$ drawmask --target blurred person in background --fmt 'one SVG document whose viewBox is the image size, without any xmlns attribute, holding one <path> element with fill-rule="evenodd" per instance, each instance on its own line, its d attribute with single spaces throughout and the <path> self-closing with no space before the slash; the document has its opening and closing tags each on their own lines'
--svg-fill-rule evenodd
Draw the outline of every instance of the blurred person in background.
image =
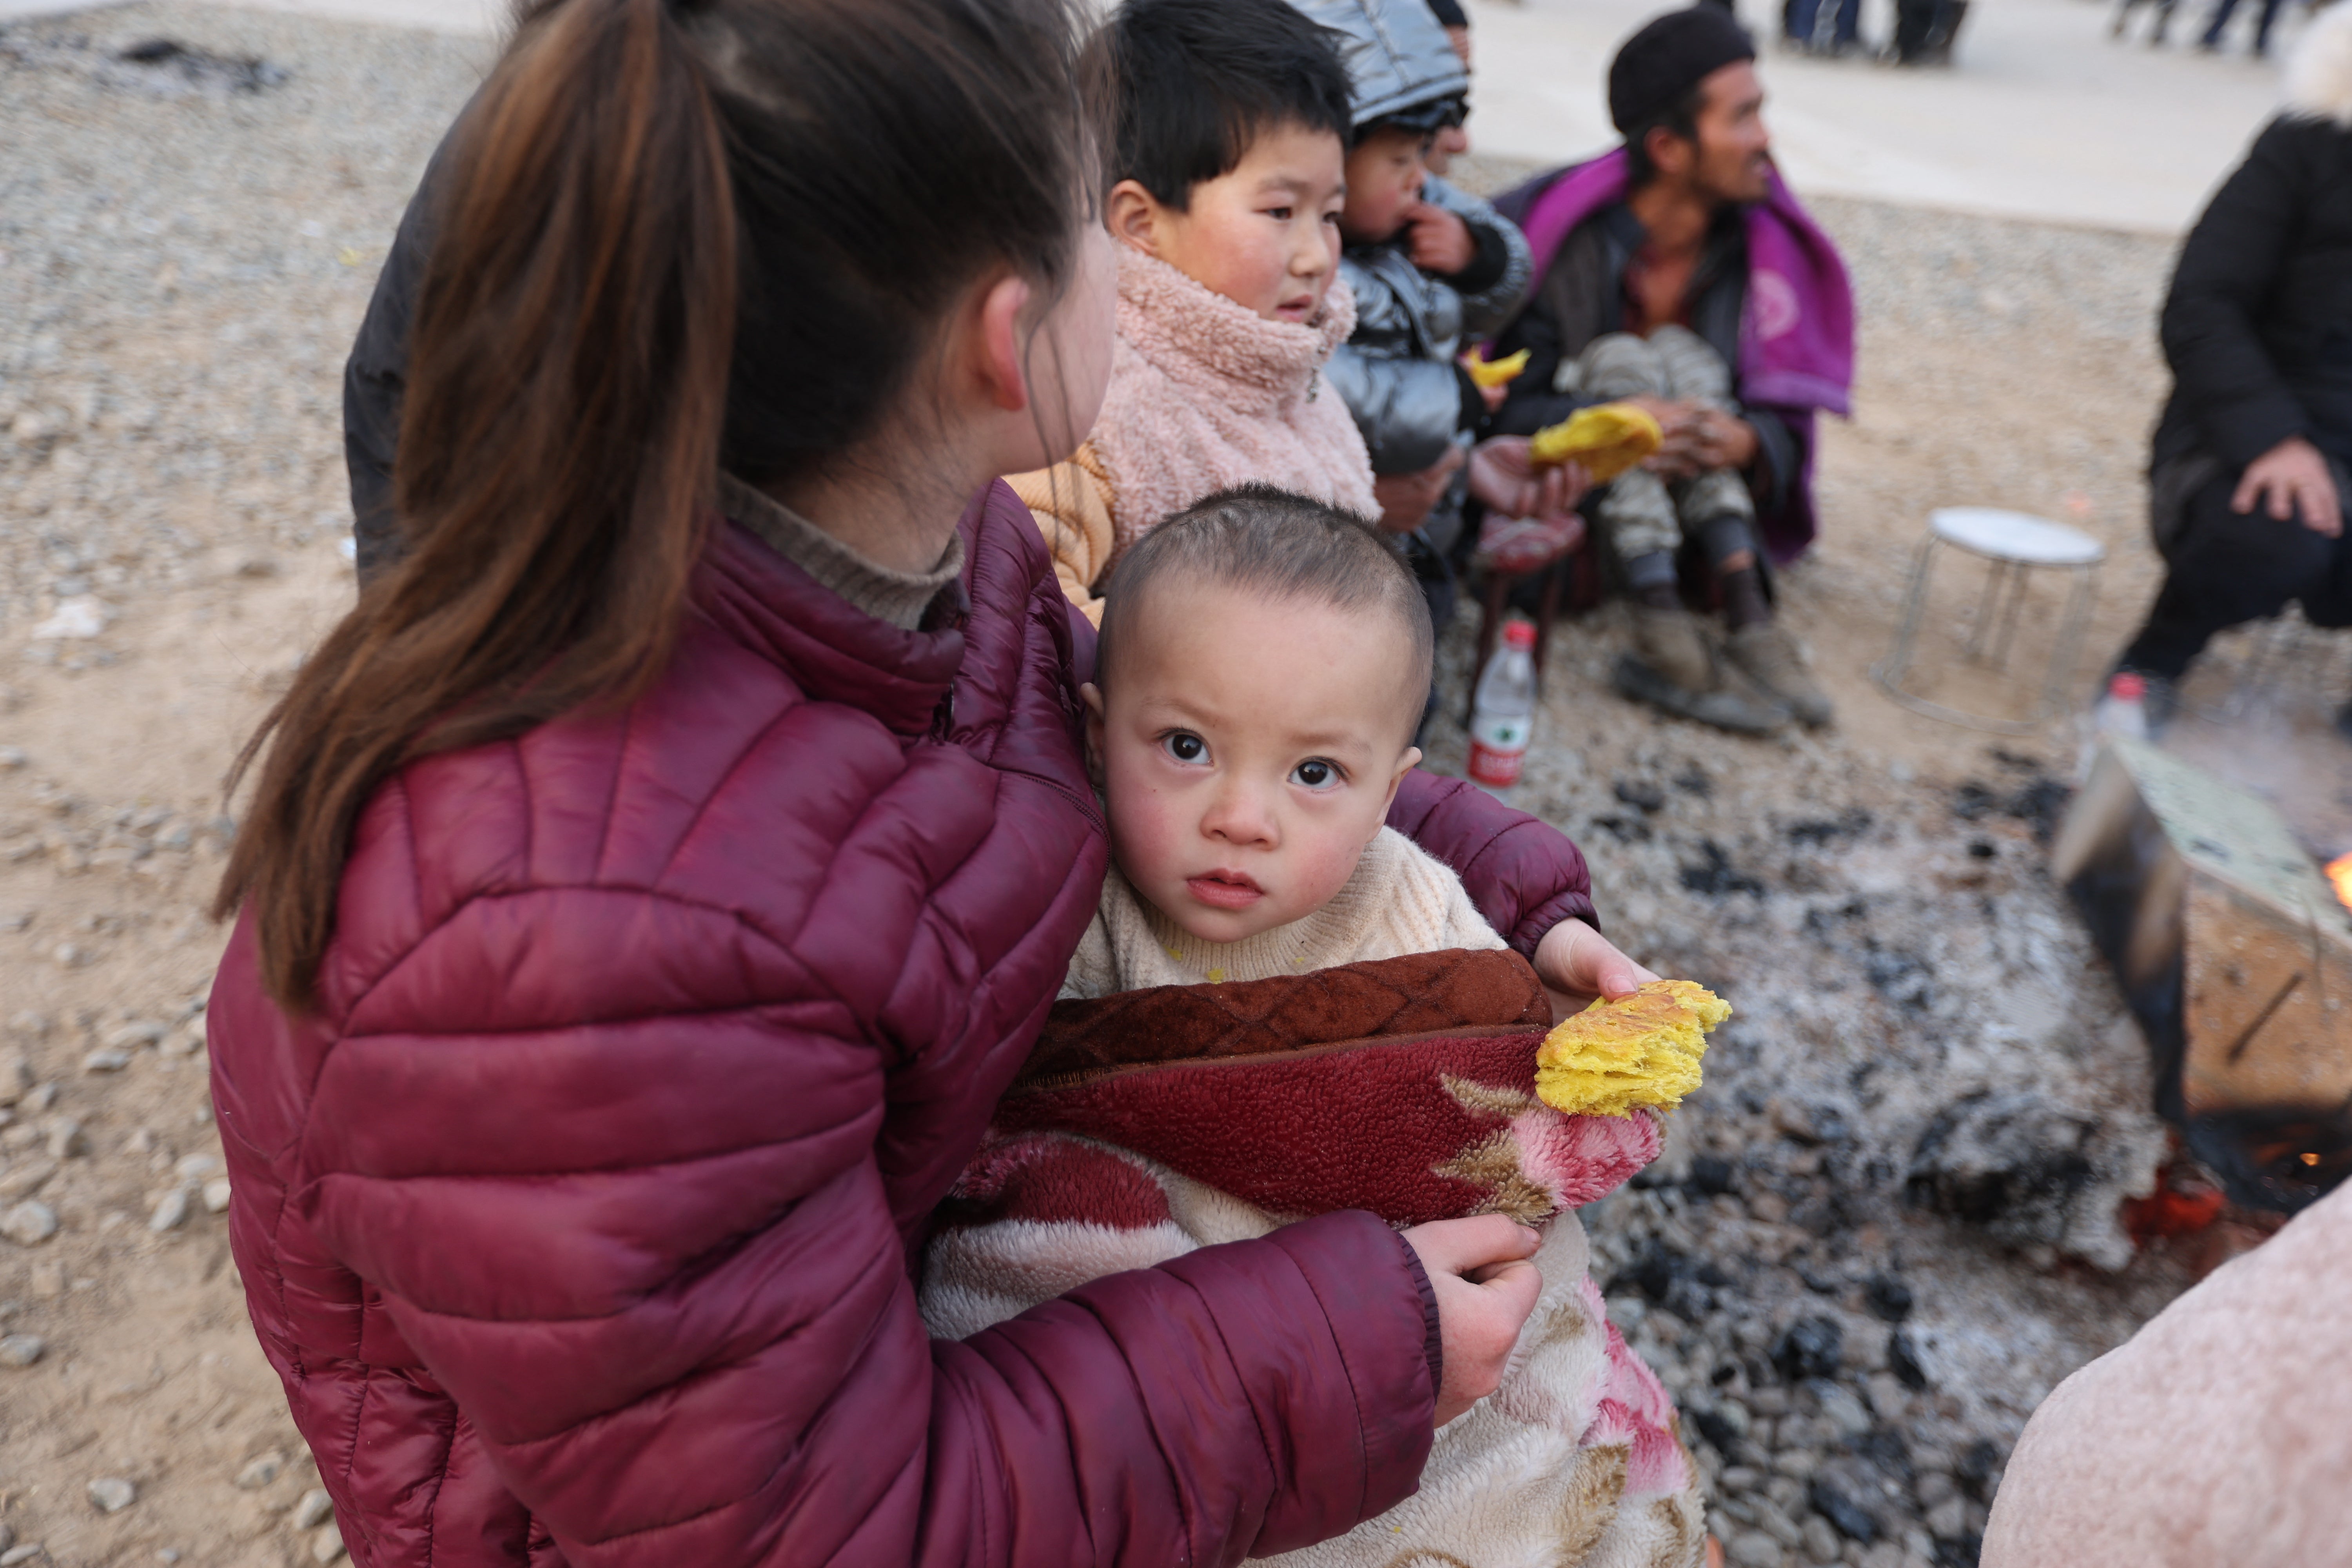
<svg viewBox="0 0 2352 1568">
<path fill-rule="evenodd" d="M 2216 0 L 2206 29 L 2200 40 L 2199 48 L 2209 53 L 2221 53 L 2224 36 L 2240 0 Z M 2267 57 L 2273 28 L 2284 0 L 2261 0 L 2258 20 L 2250 52 L 2256 58 Z"/>
<path fill-rule="evenodd" d="M 1625 143 L 1597 160 L 1546 174 L 1496 200 L 1524 227 L 1538 279 L 1522 312 L 1496 336 L 1491 358 L 1527 349 L 1530 357 L 1492 423 L 1498 431 L 1528 434 L 1625 393 L 1584 385 L 1583 355 L 1599 341 L 1622 337 L 1678 345 L 1677 362 L 1714 361 L 1725 395 L 1678 391 L 1636 398 L 1661 422 L 1665 442 L 1642 471 L 1600 489 L 1587 508 L 1632 607 L 1634 650 L 1617 668 L 1620 691 L 1669 711 L 1741 732 L 1771 731 L 1792 716 L 1811 725 L 1829 722 L 1832 707 L 1774 614 L 1769 566 L 1800 555 L 1816 532 L 1811 479 L 1817 412 L 1847 413 L 1853 363 L 1853 301 L 1835 246 L 1803 211 L 1773 168 L 1750 37 L 1723 10 L 1704 4 L 1654 18 L 1625 42 L 1608 70 L 1609 111 Z M 1721 608 L 1725 636 L 1718 644 L 1692 613 L 1688 602 Z"/>
<path fill-rule="evenodd" d="M 2145 678 L 2148 716 L 2159 726 L 2178 706 L 2177 684 L 2214 634 L 2299 604 L 2314 626 L 2352 626 L 2352 544 L 2346 532 L 2347 498 L 2352 498 L 2352 5 L 2337 5 L 2312 24 L 2288 68 L 2286 108 L 2262 130 L 2243 163 L 2224 182 L 2186 240 L 2161 313 L 2160 341 L 2176 382 L 2151 443 L 2150 528 L 2168 571 L 2156 602 L 2116 668 Z M 2352 739 L 2352 705 L 2336 721 Z"/>
<path fill-rule="evenodd" d="M 1339 39 L 1353 85 L 1345 202 L 1339 214 L 1340 272 L 1356 301 L 1356 326 L 1328 363 L 1329 377 L 1352 416 L 1370 458 L 1384 527 L 1398 534 L 1427 599 L 1433 628 L 1441 636 L 1453 616 L 1466 508 L 1474 501 L 1507 503 L 1522 481 L 1533 481 L 1523 436 L 1479 444 L 1476 435 L 1501 392 L 1482 390 L 1458 361 L 1463 350 L 1490 334 L 1518 310 L 1530 279 L 1530 256 L 1520 230 L 1488 204 L 1429 172 L 1424 162 L 1443 128 L 1460 124 L 1468 75 L 1421 0 L 1293 0 L 1299 10 Z M 1551 469 L 1540 514 L 1564 534 L 1577 526 L 1572 510 L 1585 489 L 1581 468 Z"/>
</svg>

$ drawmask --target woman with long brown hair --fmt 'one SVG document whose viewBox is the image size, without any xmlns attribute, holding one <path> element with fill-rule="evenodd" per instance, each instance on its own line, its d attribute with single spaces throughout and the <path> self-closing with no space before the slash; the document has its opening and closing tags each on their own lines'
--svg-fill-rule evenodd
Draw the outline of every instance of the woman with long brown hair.
<svg viewBox="0 0 2352 1568">
<path fill-rule="evenodd" d="M 1065 0 L 537 0 L 436 163 L 409 323 L 393 502 L 402 552 L 311 658 L 254 744 L 257 784 L 220 897 L 239 917 L 211 1009 L 215 1103 L 234 1183 L 232 1239 L 254 1321 L 362 1565 L 1226 1563 L 1337 1534 L 1411 1490 L 1437 1420 L 1492 1386 L 1527 1305 L 1522 1233 L 1492 1217 L 1393 1233 L 1368 1214 L 1339 1214 L 1104 1281 L 959 1343 L 927 1340 L 909 1277 L 927 1224 L 1033 1040 L 1098 894 L 1107 852 L 1075 727 L 1091 633 L 1074 624 L 1026 510 L 992 476 L 1064 458 L 1096 416 L 1110 345 L 1108 239 L 1092 220 L 1082 45 Z M 1633 968 L 1591 929 L 1581 861 L 1559 835 L 1455 784 L 1413 780 L 1391 819 L 1460 869 L 1483 911 L 1564 991 L 1624 990 Z"/>
</svg>

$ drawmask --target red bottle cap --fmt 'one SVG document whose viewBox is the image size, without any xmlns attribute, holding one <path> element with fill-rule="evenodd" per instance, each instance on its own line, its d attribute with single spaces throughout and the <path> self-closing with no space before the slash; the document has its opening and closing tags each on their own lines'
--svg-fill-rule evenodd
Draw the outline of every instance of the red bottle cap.
<svg viewBox="0 0 2352 1568">
<path fill-rule="evenodd" d="M 2141 701 L 2146 696 L 2146 681 L 2144 676 L 2130 672 L 2119 672 L 2112 678 L 2108 693 L 2118 700 L 2134 702 Z"/>
<path fill-rule="evenodd" d="M 1524 650 L 1531 650 L 1535 645 L 1536 628 L 1530 621 L 1514 618 L 1506 622 L 1502 631 L 1503 643 L 1507 647 Z"/>
</svg>

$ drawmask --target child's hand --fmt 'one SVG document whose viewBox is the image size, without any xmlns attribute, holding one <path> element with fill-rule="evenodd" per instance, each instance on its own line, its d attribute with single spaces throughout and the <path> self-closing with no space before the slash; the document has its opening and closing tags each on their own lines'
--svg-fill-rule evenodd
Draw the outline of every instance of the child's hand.
<svg viewBox="0 0 2352 1568">
<path fill-rule="evenodd" d="M 1618 997 L 1633 994 L 1641 984 L 1661 977 L 1632 961 L 1586 921 L 1571 918 L 1556 924 L 1540 941 L 1532 963 L 1550 998 L 1554 1023 L 1585 1008 L 1598 996 Z"/>
<path fill-rule="evenodd" d="M 1442 1427 L 1496 1388 L 1518 1335 L 1541 1290 L 1541 1276 L 1530 1259 L 1540 1246 L 1540 1234 L 1499 1214 L 1418 1225 L 1401 1233 L 1421 1261 L 1433 1287 L 1439 1312 L 1444 1382 L 1436 1395 L 1434 1424 Z"/>
<path fill-rule="evenodd" d="M 1449 445 L 1441 458 L 1425 469 L 1412 473 L 1375 476 L 1375 496 L 1382 510 L 1380 526 L 1383 531 L 1393 534 L 1409 533 L 1423 522 L 1465 459 L 1459 447 Z"/>
<path fill-rule="evenodd" d="M 1460 216 L 1423 201 L 1417 201 L 1406 208 L 1402 217 L 1407 230 L 1408 252 L 1415 267 L 1447 278 L 1465 270 L 1476 258 L 1476 247 L 1465 220 Z"/>
</svg>

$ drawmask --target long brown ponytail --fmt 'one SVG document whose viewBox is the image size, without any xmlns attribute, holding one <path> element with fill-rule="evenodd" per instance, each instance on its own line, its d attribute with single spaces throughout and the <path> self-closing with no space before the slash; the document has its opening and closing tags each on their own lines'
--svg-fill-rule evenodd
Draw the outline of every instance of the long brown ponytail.
<svg viewBox="0 0 2352 1568">
<path fill-rule="evenodd" d="M 394 497 L 406 553 L 312 655 L 238 759 L 230 787 L 261 757 L 257 785 L 215 902 L 216 917 L 255 902 L 264 984 L 289 1009 L 311 1005 L 352 825 L 373 789 L 409 760 L 521 732 L 584 703 L 629 701 L 661 671 L 674 640 L 720 466 L 761 483 L 823 463 L 865 432 L 904 385 L 940 309 L 992 259 L 1061 285 L 1087 184 L 1087 140 L 1070 0 L 530 0 L 516 35 L 451 142 L 413 328 Z"/>
</svg>

